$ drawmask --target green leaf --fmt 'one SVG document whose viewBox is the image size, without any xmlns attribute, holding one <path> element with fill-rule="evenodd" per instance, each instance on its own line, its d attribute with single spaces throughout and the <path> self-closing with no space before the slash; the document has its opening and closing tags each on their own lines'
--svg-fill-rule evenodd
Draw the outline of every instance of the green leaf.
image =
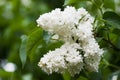
<svg viewBox="0 0 120 80">
<path fill-rule="evenodd" d="M 101 0 L 89 0 L 92 1 L 95 5 L 96 3 L 96 7 L 100 8 L 103 3 L 103 1 Z"/>
<path fill-rule="evenodd" d="M 64 74 L 62 74 L 64 80 L 71 80 L 71 74 L 70 76 L 69 72 L 66 71 Z"/>
<path fill-rule="evenodd" d="M 115 13 L 111 11 L 108 11 L 103 14 L 103 18 L 106 22 L 108 24 L 115 28 L 120 29 L 120 16 Z"/>
<path fill-rule="evenodd" d="M 109 9 L 110 9 L 114 10 L 115 8 L 115 4 L 116 6 L 115 1 L 116 0 L 103 0 L 104 2 L 104 6 L 103 4 L 104 8 Z M 109 5 L 108 6 L 108 4 L 109 4 Z"/>
<path fill-rule="evenodd" d="M 39 57 L 40 54 L 39 51 L 38 52 L 39 48 L 41 48 L 43 43 L 44 43 L 43 40 L 43 30 L 41 28 L 37 28 L 28 36 L 27 49 L 27 53 L 29 57 L 31 62 L 32 62 L 36 61 L 37 57 Z M 41 47 L 39 47 L 40 45 Z M 38 53 L 39 53 L 39 56 L 38 54 Z M 35 60 L 35 58 L 36 58 L 36 59 Z"/>
<path fill-rule="evenodd" d="M 53 49 L 58 48 L 64 43 L 61 41 L 53 42 L 51 41 L 50 43 L 46 45 L 46 49 L 49 51 L 50 50 L 55 50 Z"/>
<path fill-rule="evenodd" d="M 76 3 L 80 0 L 65 0 L 64 2 L 64 6 L 75 3 Z"/>
<path fill-rule="evenodd" d="M 35 64 L 37 64 L 39 60 L 42 56 L 44 53 L 42 50 L 43 48 L 44 47 L 45 52 L 46 50 L 47 49 L 42 45 L 44 45 L 44 41 L 42 40 L 40 40 L 37 42 L 36 43 L 32 48 L 29 55 L 30 61 Z"/>
<path fill-rule="evenodd" d="M 43 39 L 43 30 L 39 28 L 35 28 L 35 29 L 28 37 L 27 47 L 27 51 L 28 55 L 29 55 L 32 49 L 36 44 L 39 40 Z"/>
<path fill-rule="evenodd" d="M 81 76 L 76 80 L 88 80 L 88 79 L 82 76 Z"/>
<path fill-rule="evenodd" d="M 113 43 L 115 47 L 119 49 L 120 47 L 120 36 L 118 32 L 118 35 L 117 35 L 113 33 L 109 33 L 109 37 L 112 43 L 112 45 Z"/>
<path fill-rule="evenodd" d="M 20 48 L 20 58 L 22 63 L 22 67 L 24 67 L 24 64 L 25 66 L 27 56 L 26 51 L 26 46 L 28 38 L 26 35 L 22 35 L 21 38 L 22 42 Z"/>
<path fill-rule="evenodd" d="M 62 43 L 58 41 L 59 42 L 51 42 L 50 40 L 51 36 L 48 32 L 41 30 L 43 29 L 37 28 L 28 36 L 27 49 L 27 51 L 29 58 L 31 62 L 37 64 L 40 58 L 46 53 L 50 50 L 54 50 L 55 48 L 60 47 Z"/>
</svg>

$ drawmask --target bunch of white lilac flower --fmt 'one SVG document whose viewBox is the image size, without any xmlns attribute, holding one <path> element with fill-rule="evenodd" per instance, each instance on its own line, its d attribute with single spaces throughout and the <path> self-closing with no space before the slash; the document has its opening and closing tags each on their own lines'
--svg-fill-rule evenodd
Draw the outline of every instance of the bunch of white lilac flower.
<svg viewBox="0 0 120 80">
<path fill-rule="evenodd" d="M 68 71 L 73 77 L 75 74 L 79 74 L 82 69 L 86 69 L 90 71 L 98 71 L 98 67 L 101 57 L 103 53 L 103 50 L 99 48 L 99 46 L 95 39 L 93 35 L 93 23 L 94 19 L 84 8 L 80 8 L 76 10 L 74 7 L 67 6 L 64 10 L 65 11 L 62 11 L 58 8 L 48 13 L 41 15 L 40 16 L 37 21 L 38 25 L 39 26 L 50 33 L 59 36 L 58 39 L 64 42 L 64 43 L 60 48 L 56 48 L 54 51 L 50 51 L 41 58 L 39 64 L 38 64 L 41 68 L 43 70 L 49 74 L 51 74 L 54 72 L 63 73 L 66 71 Z"/>
</svg>

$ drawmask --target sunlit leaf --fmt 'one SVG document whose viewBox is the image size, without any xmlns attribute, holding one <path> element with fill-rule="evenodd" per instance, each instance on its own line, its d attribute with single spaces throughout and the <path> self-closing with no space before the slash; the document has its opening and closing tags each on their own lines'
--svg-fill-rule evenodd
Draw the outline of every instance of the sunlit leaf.
<svg viewBox="0 0 120 80">
<path fill-rule="evenodd" d="M 21 38 L 22 42 L 20 48 L 20 58 L 22 63 L 22 67 L 24 67 L 24 64 L 25 66 L 27 56 L 26 51 L 26 46 L 28 38 L 26 35 L 22 35 Z"/>
<path fill-rule="evenodd" d="M 78 2 L 80 0 L 65 0 L 64 3 L 65 6 L 71 4 Z"/>
<path fill-rule="evenodd" d="M 64 80 L 71 80 L 71 76 L 67 71 L 62 75 Z"/>
</svg>

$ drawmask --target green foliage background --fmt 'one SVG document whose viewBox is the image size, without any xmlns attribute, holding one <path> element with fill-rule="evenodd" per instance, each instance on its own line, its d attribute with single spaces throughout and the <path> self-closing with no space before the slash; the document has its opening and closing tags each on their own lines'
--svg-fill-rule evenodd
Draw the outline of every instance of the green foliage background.
<svg viewBox="0 0 120 80">
<path fill-rule="evenodd" d="M 117 76 L 118 80 L 120 80 L 120 1 L 118 0 L 64 0 L 14 0 L 0 0 L 0 80 L 112 80 L 115 75 Z M 105 51 L 102 59 L 100 65 L 99 72 L 93 72 L 83 71 L 78 75 L 74 76 L 76 77 L 71 77 L 67 72 L 63 75 L 55 73 L 51 75 L 48 75 L 41 70 L 37 65 L 41 57 L 50 50 L 54 50 L 56 47 L 60 47 L 63 43 L 59 41 L 55 41 L 51 40 L 51 35 L 44 31 L 40 28 L 37 27 L 36 20 L 39 16 L 39 15 L 50 11 L 56 8 L 60 8 L 63 9 L 63 8 L 68 5 L 73 6 L 77 8 L 83 7 L 87 9 L 90 14 L 96 18 L 95 24 L 96 23 L 98 24 L 94 30 L 95 34 L 94 34 L 96 39 L 100 45 L 104 50 Z M 11 62 L 15 64 L 17 68 L 15 72 L 8 72 L 3 69 L 2 64 L 3 61 Z"/>
</svg>

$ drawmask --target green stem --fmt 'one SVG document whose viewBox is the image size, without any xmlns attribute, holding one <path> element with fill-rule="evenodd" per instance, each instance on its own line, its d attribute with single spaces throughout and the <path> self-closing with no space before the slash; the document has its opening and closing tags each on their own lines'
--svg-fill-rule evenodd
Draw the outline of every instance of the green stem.
<svg viewBox="0 0 120 80">
<path fill-rule="evenodd" d="M 106 65 L 114 68 L 120 70 L 120 67 L 113 64 L 111 64 L 105 59 L 103 59 L 103 60 Z"/>
<path fill-rule="evenodd" d="M 110 66 L 119 70 L 120 70 L 120 67 L 113 64 L 109 64 L 109 66 Z"/>
<path fill-rule="evenodd" d="M 101 14 L 102 16 L 103 14 L 103 12 L 101 7 L 100 6 L 99 10 Z"/>
</svg>

